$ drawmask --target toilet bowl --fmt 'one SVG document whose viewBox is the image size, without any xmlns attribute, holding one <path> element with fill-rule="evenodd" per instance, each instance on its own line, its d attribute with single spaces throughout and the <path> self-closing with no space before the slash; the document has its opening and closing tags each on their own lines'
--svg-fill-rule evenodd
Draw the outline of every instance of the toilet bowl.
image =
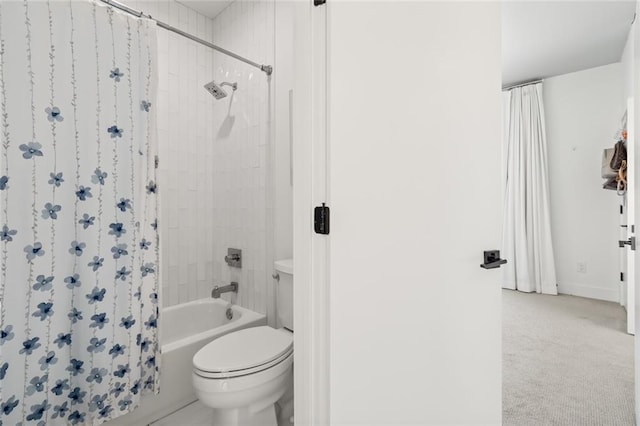
<svg viewBox="0 0 640 426">
<path fill-rule="evenodd" d="M 212 425 L 219 426 L 277 426 L 275 404 L 293 384 L 293 334 L 285 329 L 276 329 L 266 326 L 241 330 L 221 337 L 202 348 L 193 358 L 193 384 L 197 397 L 207 406 L 213 408 Z"/>
</svg>

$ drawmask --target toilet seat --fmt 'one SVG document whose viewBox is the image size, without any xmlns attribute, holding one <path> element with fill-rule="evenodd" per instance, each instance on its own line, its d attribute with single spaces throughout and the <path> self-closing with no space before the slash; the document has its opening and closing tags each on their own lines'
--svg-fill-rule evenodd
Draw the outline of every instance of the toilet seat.
<svg viewBox="0 0 640 426">
<path fill-rule="evenodd" d="M 227 372 L 210 372 L 204 371 L 194 368 L 193 373 L 203 378 L 212 380 L 219 379 L 226 379 L 239 378 L 252 375 L 257 375 L 261 373 L 269 372 L 278 368 L 281 364 L 285 364 L 293 359 L 293 353 L 292 350 L 289 354 L 268 363 L 250 369 Z"/>
<path fill-rule="evenodd" d="M 277 330 L 267 326 L 260 326 L 237 331 L 221 337 L 203 347 L 193 358 L 194 373 L 199 376 L 210 379 L 225 379 L 258 373 L 273 367 L 292 356 L 293 348 L 293 339 L 291 333 L 281 330 Z"/>
</svg>

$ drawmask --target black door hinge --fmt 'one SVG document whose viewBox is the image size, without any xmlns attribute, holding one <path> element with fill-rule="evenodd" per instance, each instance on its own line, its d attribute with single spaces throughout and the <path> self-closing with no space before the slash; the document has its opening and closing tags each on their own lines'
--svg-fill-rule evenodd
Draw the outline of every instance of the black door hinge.
<svg viewBox="0 0 640 426">
<path fill-rule="evenodd" d="M 624 280 L 624 273 L 622 272 L 620 272 L 620 281 L 623 282 Z"/>
<path fill-rule="evenodd" d="M 318 6 L 323 5 L 326 3 L 326 0 L 314 0 L 314 6 Z"/>
<path fill-rule="evenodd" d="M 315 207 L 314 212 L 314 229 L 316 233 L 325 235 L 329 234 L 330 228 L 330 211 L 329 207 L 322 203 L 322 206 Z"/>
</svg>

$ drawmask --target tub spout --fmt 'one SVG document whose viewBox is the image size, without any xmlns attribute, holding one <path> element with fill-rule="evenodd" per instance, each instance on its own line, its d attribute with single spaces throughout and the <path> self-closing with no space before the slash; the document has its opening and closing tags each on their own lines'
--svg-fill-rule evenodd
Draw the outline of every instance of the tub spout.
<svg viewBox="0 0 640 426">
<path fill-rule="evenodd" d="M 211 294 L 212 298 L 220 298 L 220 295 L 227 292 L 235 292 L 237 295 L 238 289 L 238 283 L 236 282 L 231 282 L 229 285 L 220 287 L 216 285 L 213 289 Z"/>
</svg>

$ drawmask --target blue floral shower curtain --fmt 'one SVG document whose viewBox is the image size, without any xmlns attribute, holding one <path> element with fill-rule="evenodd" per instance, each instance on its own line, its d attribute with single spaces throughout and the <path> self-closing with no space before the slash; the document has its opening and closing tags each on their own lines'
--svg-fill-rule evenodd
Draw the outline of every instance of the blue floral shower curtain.
<svg viewBox="0 0 640 426">
<path fill-rule="evenodd" d="M 0 121 L 1 151 L 0 174 L 0 298 L 2 305 L 0 323 L 0 423 L 4 425 L 31 424 L 98 424 L 134 409 L 144 391 L 157 392 L 159 351 L 157 331 L 158 311 L 158 253 L 154 131 L 155 25 L 147 20 L 138 19 L 92 1 L 26 1 L 0 2 Z"/>
</svg>

